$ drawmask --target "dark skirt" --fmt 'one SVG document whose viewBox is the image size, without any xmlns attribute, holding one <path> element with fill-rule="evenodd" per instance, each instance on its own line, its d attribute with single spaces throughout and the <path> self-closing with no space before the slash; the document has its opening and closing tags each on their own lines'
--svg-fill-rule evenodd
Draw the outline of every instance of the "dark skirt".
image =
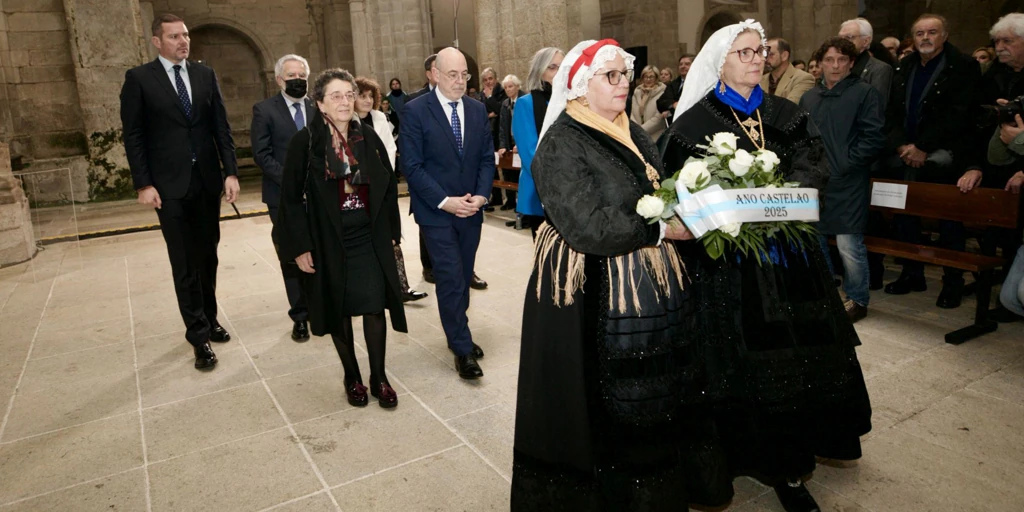
<svg viewBox="0 0 1024 512">
<path fill-rule="evenodd" d="M 688 331 L 699 339 L 703 374 L 698 380 L 705 392 L 700 400 L 715 420 L 717 444 L 725 450 L 731 473 L 756 476 L 768 483 L 804 476 L 815 468 L 815 456 L 845 460 L 858 459 L 861 454 L 859 437 L 870 430 L 871 407 L 855 348 L 861 342 L 847 317 L 816 241 L 802 249 L 771 244 L 776 264 L 762 263 L 735 254 L 726 261 L 709 259 L 699 243 L 684 244 L 683 257 L 693 283 L 689 289 L 695 307 L 688 321 Z"/>
<path fill-rule="evenodd" d="M 366 210 L 358 210 L 342 211 L 341 218 L 344 236 L 342 242 L 345 260 L 345 288 L 343 292 L 342 310 L 340 314 L 344 316 L 356 316 L 379 313 L 384 310 L 386 301 L 385 283 L 382 269 L 372 244 L 371 233 L 371 222 Z"/>
</svg>

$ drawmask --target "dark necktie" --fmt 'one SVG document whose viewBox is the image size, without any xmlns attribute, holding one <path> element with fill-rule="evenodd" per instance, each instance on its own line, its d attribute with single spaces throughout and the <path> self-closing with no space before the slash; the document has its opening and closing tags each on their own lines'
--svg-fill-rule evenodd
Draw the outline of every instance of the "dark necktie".
<svg viewBox="0 0 1024 512">
<path fill-rule="evenodd" d="M 185 83 L 180 74 L 181 65 L 174 65 L 173 67 L 175 74 L 175 81 L 178 95 L 187 118 L 191 118 L 192 112 L 192 106 Z"/>
<path fill-rule="evenodd" d="M 449 104 L 452 108 L 451 121 L 451 126 L 456 140 L 457 146 L 460 156 L 463 154 L 463 140 L 461 130 L 461 125 L 457 110 L 458 102 L 449 102 Z"/>
<path fill-rule="evenodd" d="M 303 113 L 301 109 L 301 104 L 297 102 L 292 105 L 295 109 L 295 113 L 293 118 L 297 130 L 301 130 L 305 127 L 305 122 Z"/>
</svg>

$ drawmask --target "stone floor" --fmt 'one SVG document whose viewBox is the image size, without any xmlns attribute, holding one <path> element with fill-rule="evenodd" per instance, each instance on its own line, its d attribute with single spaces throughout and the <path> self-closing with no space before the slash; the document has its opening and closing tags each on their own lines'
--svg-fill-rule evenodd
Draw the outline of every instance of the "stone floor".
<svg viewBox="0 0 1024 512">
<path fill-rule="evenodd" d="M 341 369 L 331 341 L 317 337 L 303 345 L 291 342 L 283 288 L 270 239 L 266 216 L 223 222 L 219 284 L 221 320 L 234 339 L 216 348 L 221 364 L 211 373 L 196 372 L 176 309 L 165 248 L 157 231 L 51 245 L 31 262 L 0 271 L 0 512 L 19 510 L 311 510 L 357 511 L 504 510 L 508 507 L 519 338 L 525 282 L 531 265 L 530 233 L 511 230 L 493 216 L 486 223 L 476 268 L 491 288 L 474 293 L 470 316 L 475 338 L 486 350 L 485 377 L 475 383 L 458 380 L 445 345 L 433 296 L 407 307 L 410 334 L 389 333 L 388 364 L 390 379 L 401 395 L 396 410 L 350 408 L 344 400 Z M 851 468 L 820 467 L 809 485 L 825 510 L 834 511 L 1019 511 L 1024 503 L 1024 324 L 1004 324 L 999 331 L 961 346 L 946 346 L 941 335 L 970 321 L 973 301 L 954 311 L 935 310 L 936 274 L 930 274 L 930 291 L 903 297 L 876 295 L 868 318 L 856 325 L 864 344 L 858 349 L 874 405 L 874 429 L 864 440 L 864 458 Z M 742 511 L 781 510 L 770 490 L 751 480 L 740 479 L 732 509 Z M 410 276 L 420 276 L 416 226 L 406 217 L 406 261 Z M 432 286 L 416 282 L 416 288 L 433 293 Z"/>
</svg>

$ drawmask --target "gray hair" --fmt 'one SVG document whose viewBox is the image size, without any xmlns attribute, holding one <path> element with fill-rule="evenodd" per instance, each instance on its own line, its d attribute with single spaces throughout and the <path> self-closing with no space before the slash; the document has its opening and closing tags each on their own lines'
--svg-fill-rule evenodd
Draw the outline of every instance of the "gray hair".
<svg viewBox="0 0 1024 512">
<path fill-rule="evenodd" d="M 501 83 L 503 87 L 510 82 L 514 84 L 521 89 L 522 85 L 520 80 L 517 76 L 513 74 L 509 74 L 502 79 Z"/>
<path fill-rule="evenodd" d="M 1001 17 L 992 27 L 989 34 L 992 38 L 996 38 L 998 33 L 1010 32 L 1019 37 L 1024 37 L 1024 14 L 1016 12 Z"/>
<path fill-rule="evenodd" d="M 646 73 L 651 72 L 655 75 L 655 80 L 660 80 L 660 69 L 653 65 L 646 65 L 643 69 L 640 74 L 641 81 L 643 78 Z"/>
<path fill-rule="evenodd" d="M 485 75 L 490 74 L 497 80 L 497 75 L 494 69 L 490 67 L 487 67 L 481 71 L 480 76 L 482 79 Z"/>
<path fill-rule="evenodd" d="M 346 70 L 339 68 L 331 68 L 323 71 L 316 77 L 313 85 L 312 98 L 318 102 L 323 102 L 327 85 L 336 80 L 349 82 L 352 86 L 353 93 L 359 90 L 353 75 Z"/>
<path fill-rule="evenodd" d="M 559 53 L 564 56 L 565 52 L 558 48 L 554 47 L 547 47 L 537 51 L 531 60 L 527 83 L 527 90 L 533 90 L 542 89 L 542 78 L 546 69 L 551 63 L 555 55 Z"/>
<path fill-rule="evenodd" d="M 863 18 L 854 18 L 856 19 L 847 20 L 841 24 L 841 28 L 849 24 L 855 24 L 858 26 L 859 30 L 861 36 L 873 37 L 873 29 L 870 23 L 867 19 Z"/>
<path fill-rule="evenodd" d="M 310 74 L 310 67 L 306 59 L 298 55 L 293 54 L 289 54 L 280 58 L 275 65 L 275 77 L 279 77 L 283 76 L 284 70 L 284 64 L 289 61 L 299 61 L 304 67 L 308 78 Z"/>
</svg>

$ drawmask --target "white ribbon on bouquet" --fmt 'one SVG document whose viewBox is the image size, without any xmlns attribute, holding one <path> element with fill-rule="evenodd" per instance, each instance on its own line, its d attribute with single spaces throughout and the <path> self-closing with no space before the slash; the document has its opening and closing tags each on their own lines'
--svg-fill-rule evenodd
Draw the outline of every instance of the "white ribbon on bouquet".
<svg viewBox="0 0 1024 512">
<path fill-rule="evenodd" d="M 678 180 L 676 187 L 679 203 L 674 209 L 695 237 L 700 238 L 706 233 L 732 223 L 795 221 L 815 222 L 819 220 L 818 190 L 811 188 L 755 188 L 723 190 L 718 184 L 692 194 L 682 182 Z"/>
</svg>

